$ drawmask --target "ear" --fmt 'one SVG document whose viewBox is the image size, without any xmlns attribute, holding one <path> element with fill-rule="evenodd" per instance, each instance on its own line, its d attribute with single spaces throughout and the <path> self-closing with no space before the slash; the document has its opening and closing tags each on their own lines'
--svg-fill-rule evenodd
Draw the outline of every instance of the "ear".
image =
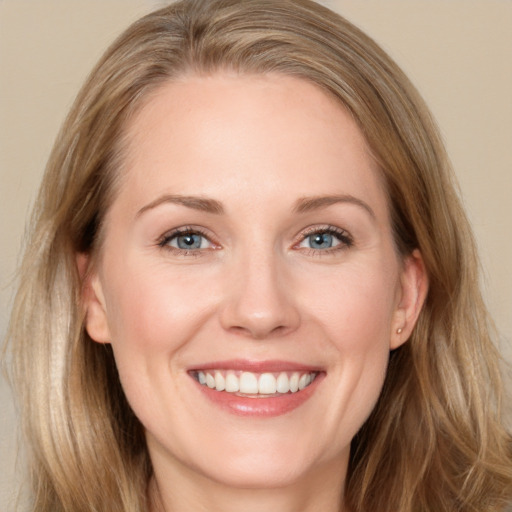
<svg viewBox="0 0 512 512">
<path fill-rule="evenodd" d="M 397 348 L 408 340 L 412 332 L 420 313 L 426 298 L 428 290 L 428 278 L 422 256 L 419 250 L 415 250 L 404 260 L 400 278 L 400 284 L 398 292 L 397 305 L 393 319 L 390 346 L 391 350 Z"/>
<path fill-rule="evenodd" d="M 90 337 L 95 341 L 99 343 L 110 343 L 110 332 L 108 326 L 104 296 L 101 283 L 97 272 L 90 264 L 90 256 L 82 253 L 76 255 L 76 261 L 78 270 L 82 283 L 81 299 L 85 314 L 85 327 Z"/>
</svg>

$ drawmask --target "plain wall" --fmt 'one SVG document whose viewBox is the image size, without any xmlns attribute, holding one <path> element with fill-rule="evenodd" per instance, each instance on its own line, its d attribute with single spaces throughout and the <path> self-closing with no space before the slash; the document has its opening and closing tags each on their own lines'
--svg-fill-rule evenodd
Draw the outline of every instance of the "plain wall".
<svg viewBox="0 0 512 512">
<path fill-rule="evenodd" d="M 391 54 L 409 75 L 426 99 L 439 123 L 461 185 L 461 189 L 478 241 L 484 268 L 484 282 L 488 303 L 502 335 L 503 351 L 511 358 L 512 322 L 512 105 L 512 2 L 505 0 L 355 0 L 339 1 L 333 0 L 324 2 L 367 31 Z M 5 333 L 12 292 L 12 283 L 26 217 L 36 193 L 42 171 L 56 133 L 82 81 L 109 42 L 131 21 L 163 2 L 145 0 L 0 0 L 0 337 Z M 6 382 L 0 381 L 0 510 L 13 510 L 11 502 L 16 480 L 14 465 L 16 426 L 14 411 Z"/>
</svg>

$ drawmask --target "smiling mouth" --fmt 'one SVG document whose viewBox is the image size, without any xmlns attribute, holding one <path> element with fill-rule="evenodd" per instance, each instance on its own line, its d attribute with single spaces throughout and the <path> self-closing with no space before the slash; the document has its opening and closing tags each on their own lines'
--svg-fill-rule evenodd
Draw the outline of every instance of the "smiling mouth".
<svg viewBox="0 0 512 512">
<path fill-rule="evenodd" d="M 213 390 L 251 398 L 260 398 L 273 397 L 297 393 L 308 387 L 315 379 L 319 372 L 313 371 L 293 371 L 267 372 L 261 373 L 245 371 L 214 369 L 208 370 L 197 370 L 190 372 L 192 376 L 200 384 Z"/>
</svg>

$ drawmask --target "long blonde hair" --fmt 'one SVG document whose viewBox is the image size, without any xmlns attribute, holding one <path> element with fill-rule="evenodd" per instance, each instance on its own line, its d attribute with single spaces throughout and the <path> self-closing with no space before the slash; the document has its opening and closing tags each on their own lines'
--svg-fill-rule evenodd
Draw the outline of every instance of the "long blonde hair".
<svg viewBox="0 0 512 512">
<path fill-rule="evenodd" d="M 225 68 L 244 73 L 281 73 L 307 79 L 338 99 L 355 117 L 385 177 L 397 248 L 404 255 L 419 247 L 429 276 L 431 290 L 410 341 L 392 353 L 384 389 L 374 411 L 353 441 L 345 493 L 349 509 L 354 512 L 501 511 L 512 496 L 511 437 L 503 426 L 498 355 L 489 335 L 491 328 L 478 286 L 478 263 L 471 234 L 437 128 L 420 96 L 395 63 L 366 35 L 338 15 L 308 0 L 182 0 L 138 20 L 108 49 L 81 90 L 55 143 L 35 206 L 8 335 L 8 345 L 12 358 L 12 379 L 19 398 L 29 456 L 34 512 L 106 511 L 142 512 L 148 509 L 147 486 L 152 472 L 141 426 L 125 400 L 110 347 L 91 342 L 83 327 L 84 314 L 81 307 L 81 279 L 76 266 L 76 253 L 95 254 L 101 242 L 101 227 L 104 216 L 115 195 L 116 179 L 123 165 L 124 125 L 154 89 L 164 83 L 186 73 L 209 73 Z"/>
</svg>

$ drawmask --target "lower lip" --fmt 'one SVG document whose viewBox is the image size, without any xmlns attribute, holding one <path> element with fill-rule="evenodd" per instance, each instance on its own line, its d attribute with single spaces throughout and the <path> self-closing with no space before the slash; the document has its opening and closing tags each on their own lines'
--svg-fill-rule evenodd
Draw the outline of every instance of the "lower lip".
<svg viewBox="0 0 512 512">
<path fill-rule="evenodd" d="M 240 416 L 269 417 L 273 417 L 283 415 L 299 407 L 307 401 L 313 394 L 324 377 L 325 373 L 319 373 L 311 384 L 302 390 L 294 393 L 288 393 L 277 396 L 267 397 L 263 394 L 253 398 L 223 391 L 217 391 L 199 383 L 194 378 L 194 381 L 201 391 L 207 398 L 218 406 L 233 414 Z"/>
</svg>

